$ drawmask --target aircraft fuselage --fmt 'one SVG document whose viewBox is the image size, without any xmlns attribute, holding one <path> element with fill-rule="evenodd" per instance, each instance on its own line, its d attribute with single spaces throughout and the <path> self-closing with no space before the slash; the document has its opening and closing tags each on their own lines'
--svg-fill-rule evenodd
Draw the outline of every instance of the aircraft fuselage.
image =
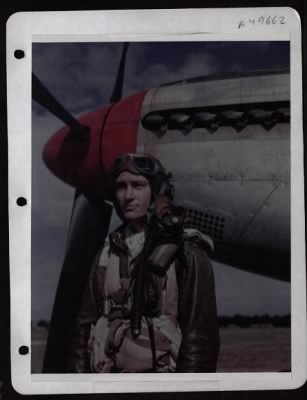
<svg viewBox="0 0 307 400">
<path fill-rule="evenodd" d="M 45 148 L 44 159 L 50 169 L 61 179 L 87 193 L 94 192 L 107 199 L 111 197 L 107 174 L 114 157 L 125 152 L 142 152 L 149 153 L 161 160 L 162 164 L 173 174 L 175 187 L 175 201 L 186 208 L 189 226 L 194 227 L 211 236 L 216 244 L 214 256 L 217 260 L 248 270 L 283 279 L 290 279 L 290 79 L 288 71 L 269 74 L 252 74 L 248 76 L 197 79 L 168 85 L 135 94 L 120 101 L 102 108 L 82 118 L 81 122 L 91 128 L 88 140 L 83 142 L 72 137 L 67 128 L 62 129 L 52 138 Z M 69 165 L 65 161 L 71 154 L 71 143 L 75 151 Z"/>
</svg>

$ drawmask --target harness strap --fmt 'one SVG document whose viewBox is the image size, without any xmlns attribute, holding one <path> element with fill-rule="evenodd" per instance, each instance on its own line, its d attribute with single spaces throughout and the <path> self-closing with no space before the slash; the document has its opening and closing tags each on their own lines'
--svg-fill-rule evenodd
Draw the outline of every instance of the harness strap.
<svg viewBox="0 0 307 400">
<path fill-rule="evenodd" d="M 105 301 L 104 284 L 105 280 L 106 272 L 105 268 L 96 267 L 96 278 L 94 282 L 94 289 L 93 287 L 95 299 L 96 297 L 97 311 L 99 316 L 103 315 L 105 312 L 104 306 Z"/>
<path fill-rule="evenodd" d="M 145 315 L 145 318 L 147 323 L 150 341 L 152 356 L 152 360 L 153 372 L 156 372 L 157 370 L 157 366 L 156 349 L 156 345 L 155 341 L 153 324 L 151 318 Z"/>
<path fill-rule="evenodd" d="M 119 264 L 120 278 L 128 278 L 128 256 L 122 252 L 120 252 L 119 259 Z"/>
</svg>

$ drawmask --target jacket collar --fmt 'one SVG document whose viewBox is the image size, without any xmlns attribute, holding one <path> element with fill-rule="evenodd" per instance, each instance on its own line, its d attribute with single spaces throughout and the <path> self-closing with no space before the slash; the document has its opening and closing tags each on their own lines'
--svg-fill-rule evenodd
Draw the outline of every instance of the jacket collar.
<svg viewBox="0 0 307 400">
<path fill-rule="evenodd" d="M 125 223 L 117 229 L 112 233 L 110 235 L 110 250 L 116 251 L 120 251 L 127 255 L 134 257 L 143 249 L 145 237 L 144 236 L 144 232 L 136 233 L 131 232 L 129 228 Z"/>
</svg>

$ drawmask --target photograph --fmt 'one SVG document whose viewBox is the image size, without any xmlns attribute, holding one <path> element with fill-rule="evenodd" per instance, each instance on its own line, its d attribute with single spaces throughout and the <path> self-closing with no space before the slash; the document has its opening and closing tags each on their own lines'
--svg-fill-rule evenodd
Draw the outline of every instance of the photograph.
<svg viewBox="0 0 307 400">
<path fill-rule="evenodd" d="M 31 127 L 32 142 L 31 193 L 31 374 L 130 373 L 202 373 L 291 372 L 291 269 L 296 267 L 291 264 L 291 137 L 294 133 L 290 128 L 290 40 L 179 40 L 166 41 L 46 41 L 35 39 L 32 44 L 32 104 Z"/>
</svg>

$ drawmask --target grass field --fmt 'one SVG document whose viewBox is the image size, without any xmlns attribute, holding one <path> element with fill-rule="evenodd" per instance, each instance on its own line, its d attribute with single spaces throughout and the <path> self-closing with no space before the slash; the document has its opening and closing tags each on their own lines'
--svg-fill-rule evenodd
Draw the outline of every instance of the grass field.
<svg viewBox="0 0 307 400">
<path fill-rule="evenodd" d="M 221 348 L 218 366 L 218 372 L 266 372 L 287 371 L 291 371 L 291 333 L 290 328 L 254 327 L 256 328 L 230 328 L 220 329 L 221 344 Z"/>
<path fill-rule="evenodd" d="M 281 328 L 266 326 L 264 327 L 245 328 L 229 327 L 220 329 L 221 347 L 218 365 L 218 372 L 267 372 L 290 371 L 291 367 L 291 347 L 290 328 Z M 32 329 L 32 373 L 40 373 L 42 365 L 46 342 L 47 334 L 46 329 L 36 327 Z"/>
</svg>

